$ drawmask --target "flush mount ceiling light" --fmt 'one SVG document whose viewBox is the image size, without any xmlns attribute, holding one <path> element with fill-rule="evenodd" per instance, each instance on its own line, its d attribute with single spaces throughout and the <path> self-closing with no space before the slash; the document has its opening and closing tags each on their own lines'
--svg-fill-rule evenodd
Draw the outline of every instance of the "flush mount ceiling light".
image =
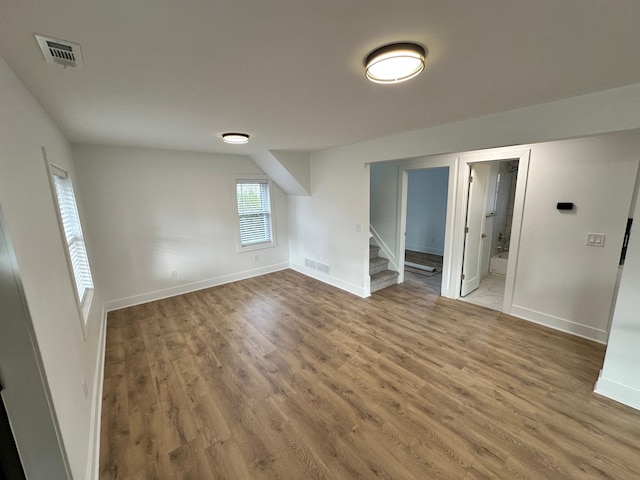
<svg viewBox="0 0 640 480">
<path fill-rule="evenodd" d="M 224 143 L 231 144 L 245 144 L 249 142 L 249 135 L 244 133 L 225 133 L 221 135 Z"/>
<path fill-rule="evenodd" d="M 410 79 L 421 73 L 424 68 L 426 52 L 422 46 L 412 43 L 396 43 L 383 46 L 370 53 L 365 59 L 366 77 L 373 82 L 385 84 L 390 83 L 399 83 Z"/>
</svg>

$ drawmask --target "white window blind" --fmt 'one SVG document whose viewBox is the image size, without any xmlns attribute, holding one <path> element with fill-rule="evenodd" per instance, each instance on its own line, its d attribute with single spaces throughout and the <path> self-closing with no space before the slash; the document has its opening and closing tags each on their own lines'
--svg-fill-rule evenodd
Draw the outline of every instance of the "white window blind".
<svg viewBox="0 0 640 480">
<path fill-rule="evenodd" d="M 272 242 L 271 205 L 270 201 L 268 180 L 246 180 L 236 179 L 236 188 L 241 247 L 245 247 L 263 244 Z"/>
<path fill-rule="evenodd" d="M 88 294 L 93 288 L 93 283 L 79 217 L 72 185 L 65 171 L 52 167 L 53 178 L 60 217 L 64 232 L 69 253 L 69 256 L 77 291 L 79 303 L 82 305 Z"/>
</svg>

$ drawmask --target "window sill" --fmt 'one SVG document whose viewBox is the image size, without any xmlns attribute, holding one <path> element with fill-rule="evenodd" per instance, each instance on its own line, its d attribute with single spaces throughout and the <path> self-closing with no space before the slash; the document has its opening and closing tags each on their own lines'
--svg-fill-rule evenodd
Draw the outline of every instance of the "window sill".
<svg viewBox="0 0 640 480">
<path fill-rule="evenodd" d="M 94 292 L 94 289 L 88 289 L 85 294 L 83 301 L 81 303 L 80 308 L 82 315 L 83 325 L 87 325 L 90 310 Z"/>
<path fill-rule="evenodd" d="M 248 252 L 276 247 L 277 246 L 277 242 L 273 241 L 272 242 L 266 243 L 262 243 L 253 245 L 249 245 L 244 247 L 240 246 L 237 247 L 237 253 L 241 253 Z"/>
</svg>

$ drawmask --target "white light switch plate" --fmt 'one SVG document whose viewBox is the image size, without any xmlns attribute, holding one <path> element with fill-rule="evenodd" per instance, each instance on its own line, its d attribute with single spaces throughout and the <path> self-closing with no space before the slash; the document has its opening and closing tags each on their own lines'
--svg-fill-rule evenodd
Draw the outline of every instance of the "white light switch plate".
<svg viewBox="0 0 640 480">
<path fill-rule="evenodd" d="M 590 246 L 603 247 L 605 243 L 606 234 L 592 233 L 588 233 L 587 236 L 586 245 Z"/>
</svg>

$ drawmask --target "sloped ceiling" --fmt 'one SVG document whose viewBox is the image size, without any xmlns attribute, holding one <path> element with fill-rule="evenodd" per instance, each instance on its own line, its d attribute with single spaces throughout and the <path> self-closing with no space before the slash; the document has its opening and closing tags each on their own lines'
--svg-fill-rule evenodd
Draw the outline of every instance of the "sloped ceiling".
<svg viewBox="0 0 640 480">
<path fill-rule="evenodd" d="M 225 153 L 259 154 L 272 150 L 312 151 L 407 132 L 495 112 L 640 82 L 640 2 L 636 0 L 480 0 L 328 0 L 318 1 L 296 0 L 108 0 L 0 0 L 0 54 L 72 142 L 125 145 Z M 426 71 L 416 79 L 400 85 L 382 86 L 365 81 L 362 60 L 375 47 L 395 41 L 416 41 L 429 50 Z M 80 43 L 84 58 L 85 70 L 65 69 L 44 62 L 33 34 L 38 33 Z M 239 147 L 226 146 L 218 137 L 227 130 L 251 133 L 252 143 Z"/>
</svg>

